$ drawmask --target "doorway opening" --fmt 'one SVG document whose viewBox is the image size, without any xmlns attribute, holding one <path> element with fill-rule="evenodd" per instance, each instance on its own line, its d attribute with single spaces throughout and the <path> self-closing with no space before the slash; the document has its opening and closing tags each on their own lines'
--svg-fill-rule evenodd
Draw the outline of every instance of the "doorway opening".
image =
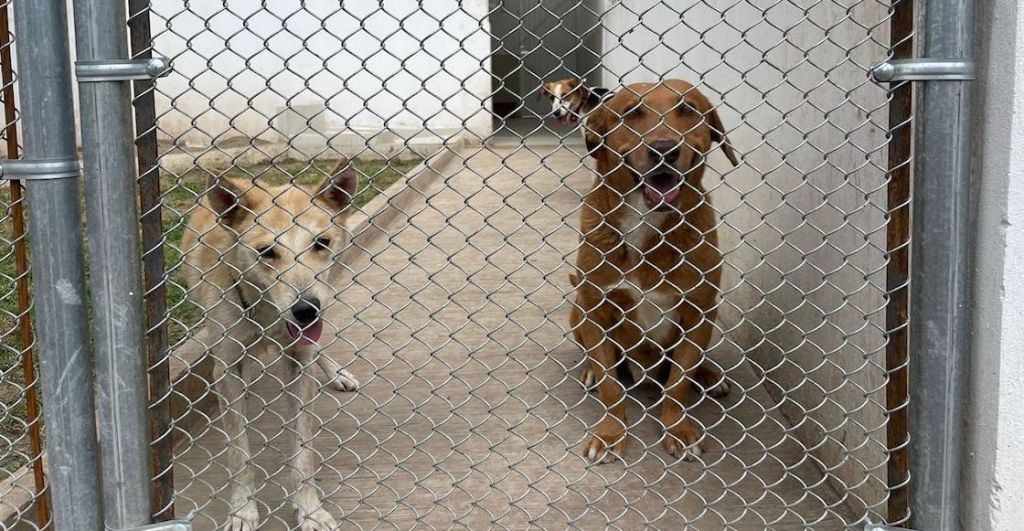
<svg viewBox="0 0 1024 531">
<path fill-rule="evenodd" d="M 602 46 L 598 0 L 490 0 L 490 17 L 492 53 L 491 59 L 494 126 L 495 135 L 523 138 L 537 134 L 565 136 L 577 125 L 559 125 L 553 120 L 545 120 L 551 112 L 551 102 L 542 96 L 541 88 L 544 82 L 574 77 L 587 79 L 590 84 L 600 85 L 599 69 Z"/>
</svg>

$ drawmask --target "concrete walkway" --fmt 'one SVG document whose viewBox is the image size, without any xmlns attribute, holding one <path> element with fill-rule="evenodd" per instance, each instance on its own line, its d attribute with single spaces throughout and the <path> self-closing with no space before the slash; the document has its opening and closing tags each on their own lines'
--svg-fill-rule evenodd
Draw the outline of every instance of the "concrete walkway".
<svg viewBox="0 0 1024 531">
<path fill-rule="evenodd" d="M 427 198 L 375 244 L 370 263 L 356 264 L 353 284 L 343 290 L 333 320 L 340 330 L 326 352 L 364 383 L 358 393 L 342 394 L 325 388 L 313 407 L 323 426 L 315 444 L 325 458 L 317 480 L 330 512 L 347 528 L 563 528 L 567 527 L 636 529 L 645 524 L 668 529 L 754 529 L 837 528 L 844 511 L 812 465 L 752 371 L 725 345 L 711 354 L 735 384 L 731 395 L 719 401 L 694 396 L 696 416 L 708 429 L 704 463 L 670 463 L 660 445 L 655 392 L 645 387 L 631 395 L 628 464 L 588 465 L 578 450 L 602 407 L 575 379 L 583 353 L 566 337 L 569 287 L 566 276 L 578 241 L 576 210 L 593 177 L 580 160 L 581 144 L 572 149 L 503 143 L 464 152 L 430 188 Z M 282 417 L 284 407 L 279 362 L 266 360 L 268 367 L 256 374 L 249 406 L 263 524 L 260 529 L 294 529 L 294 513 L 283 497 L 291 482 L 286 463 L 290 438 Z M 219 453 L 226 443 L 214 422 L 182 449 L 176 462 L 177 515 L 196 510 L 195 529 L 211 529 L 225 521 L 226 478 Z"/>
</svg>

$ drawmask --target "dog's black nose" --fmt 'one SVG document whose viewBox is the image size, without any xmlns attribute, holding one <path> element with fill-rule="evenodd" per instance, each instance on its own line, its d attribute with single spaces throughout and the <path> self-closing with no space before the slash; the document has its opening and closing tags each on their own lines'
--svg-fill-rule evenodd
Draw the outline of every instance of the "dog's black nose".
<svg viewBox="0 0 1024 531">
<path fill-rule="evenodd" d="M 651 157 L 655 159 L 663 159 L 665 163 L 670 164 L 674 163 L 679 158 L 679 143 L 671 140 L 666 140 L 664 141 L 657 141 L 651 142 L 648 146 Z"/>
<path fill-rule="evenodd" d="M 303 296 L 291 307 L 291 312 L 297 324 L 304 326 L 314 323 L 318 317 L 320 309 L 320 303 L 319 298 Z"/>
</svg>

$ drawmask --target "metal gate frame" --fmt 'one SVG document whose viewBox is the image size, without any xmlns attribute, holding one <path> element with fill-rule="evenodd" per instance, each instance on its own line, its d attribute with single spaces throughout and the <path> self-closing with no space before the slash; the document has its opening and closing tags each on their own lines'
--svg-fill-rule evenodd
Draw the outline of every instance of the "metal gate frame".
<svg viewBox="0 0 1024 531">
<path fill-rule="evenodd" d="M 131 0 L 132 53 L 143 61 L 130 61 L 124 0 L 76 0 L 75 6 L 82 135 L 90 249 L 94 350 L 90 353 L 76 153 L 67 11 L 63 0 L 14 0 L 25 160 L 2 162 L 3 177 L 27 181 L 38 335 L 54 518 L 57 529 L 129 529 L 148 525 L 156 512 L 168 516 L 169 464 L 151 460 L 151 434 L 164 433 L 164 420 L 148 411 L 147 359 L 162 360 L 166 342 L 157 278 L 162 276 L 158 234 L 142 231 L 142 254 L 138 237 L 132 118 L 131 80 L 135 80 L 137 128 L 154 143 L 137 145 L 145 214 L 160 218 L 153 202 L 155 138 L 149 78 L 160 73 L 161 63 L 145 60 L 149 51 L 145 0 Z M 973 6 L 970 0 L 929 1 L 922 17 L 920 59 L 912 59 L 913 5 L 910 0 L 895 0 L 890 60 L 874 70 L 876 81 L 892 82 L 890 124 L 888 322 L 906 323 L 909 269 L 909 328 L 891 328 L 887 350 L 890 472 L 890 521 L 923 530 L 955 529 L 958 515 L 964 368 L 968 205 Z M 911 81 L 922 81 L 916 93 L 912 206 L 906 203 L 910 195 Z M 907 246 L 908 209 L 912 209 L 912 239 Z M 151 499 L 155 471 L 158 485 Z"/>
</svg>

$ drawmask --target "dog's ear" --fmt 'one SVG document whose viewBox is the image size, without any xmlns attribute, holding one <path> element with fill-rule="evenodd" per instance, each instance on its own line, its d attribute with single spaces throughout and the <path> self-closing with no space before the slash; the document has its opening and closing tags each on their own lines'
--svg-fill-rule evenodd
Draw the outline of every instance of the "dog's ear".
<svg viewBox="0 0 1024 531">
<path fill-rule="evenodd" d="M 723 151 L 734 167 L 739 165 L 733 149 L 727 137 L 721 120 L 717 110 L 713 108 L 707 115 L 707 119 L 710 127 L 712 140 L 718 143 Z"/>
<path fill-rule="evenodd" d="M 585 129 L 584 135 L 586 147 L 590 155 L 596 159 L 601 151 L 604 141 L 604 137 L 608 134 L 613 111 L 609 110 L 605 105 L 601 105 L 592 111 L 587 117 L 584 125 Z"/>
<path fill-rule="evenodd" d="M 340 213 L 348 207 L 355 196 L 358 182 L 358 176 L 354 167 L 347 158 L 342 158 L 321 184 L 314 196 L 331 212 Z"/>
<path fill-rule="evenodd" d="M 225 171 L 213 169 L 209 178 L 206 195 L 208 207 L 218 216 L 218 221 L 230 226 L 234 226 L 246 216 L 248 208 L 244 193 L 237 183 L 224 176 Z"/>
<path fill-rule="evenodd" d="M 553 83 L 543 83 L 541 87 L 538 91 L 537 98 L 535 98 L 539 101 L 553 93 L 552 87 Z"/>
</svg>

